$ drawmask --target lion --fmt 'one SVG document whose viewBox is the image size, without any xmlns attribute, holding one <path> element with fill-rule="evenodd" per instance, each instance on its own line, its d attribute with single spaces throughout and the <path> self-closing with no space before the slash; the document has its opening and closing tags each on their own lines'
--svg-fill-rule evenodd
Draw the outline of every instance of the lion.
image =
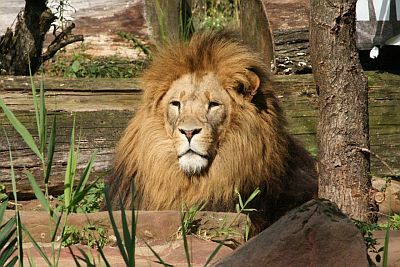
<svg viewBox="0 0 400 267">
<path fill-rule="evenodd" d="M 129 123 L 116 148 L 114 170 L 108 186 L 114 209 L 121 203 L 127 208 L 133 208 L 130 189 L 133 178 L 135 195 L 140 197 L 140 209 L 151 210 L 163 210 L 180 209 L 184 203 L 188 206 L 205 203 L 208 210 L 219 211 L 234 211 L 238 192 L 244 200 L 258 187 L 262 192 L 251 204 L 257 211 L 252 213 L 261 230 L 276 220 L 287 211 L 313 198 L 317 190 L 317 178 L 314 161 L 302 146 L 288 133 L 284 116 L 277 97 L 273 93 L 271 77 L 261 57 L 240 41 L 235 33 L 224 31 L 209 31 L 195 34 L 190 41 L 170 44 L 159 50 L 149 68 L 142 74 L 141 85 L 143 91 L 143 104 Z"/>
</svg>

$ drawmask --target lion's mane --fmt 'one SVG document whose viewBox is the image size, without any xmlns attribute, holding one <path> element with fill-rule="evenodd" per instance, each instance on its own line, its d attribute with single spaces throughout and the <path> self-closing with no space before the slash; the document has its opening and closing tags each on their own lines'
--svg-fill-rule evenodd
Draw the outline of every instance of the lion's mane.
<svg viewBox="0 0 400 267">
<path fill-rule="evenodd" d="M 144 91 L 143 104 L 127 127 L 116 149 L 114 170 L 110 183 L 110 194 L 116 208 L 121 198 L 126 208 L 131 208 L 131 182 L 134 178 L 135 195 L 140 196 L 140 208 L 150 210 L 179 209 L 183 203 L 189 205 L 207 202 L 207 208 L 213 210 L 233 210 L 237 199 L 236 189 L 245 200 L 258 186 L 262 193 L 253 204 L 265 222 L 271 223 L 288 210 L 312 198 L 317 186 L 313 159 L 308 154 L 288 133 L 285 127 L 285 120 L 277 98 L 273 93 L 269 74 L 260 56 L 252 51 L 230 32 L 207 32 L 194 35 L 189 42 L 181 42 L 168 45 L 159 51 L 151 65 L 145 72 L 141 80 L 141 86 Z M 219 141 L 218 152 L 206 172 L 200 175 L 189 177 L 180 169 L 172 140 L 167 137 L 163 112 L 165 108 L 160 105 L 161 100 L 175 80 L 187 73 L 214 72 L 226 90 L 247 90 L 249 81 L 246 79 L 245 70 L 252 70 L 260 79 L 260 86 L 256 94 L 250 101 L 236 94 L 232 98 L 235 107 L 232 111 L 230 124 Z"/>
</svg>

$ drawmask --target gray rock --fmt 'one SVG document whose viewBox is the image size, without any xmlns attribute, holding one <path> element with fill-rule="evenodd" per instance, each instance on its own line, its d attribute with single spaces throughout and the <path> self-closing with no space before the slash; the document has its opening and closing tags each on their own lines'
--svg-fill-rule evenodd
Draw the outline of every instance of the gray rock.
<svg viewBox="0 0 400 267">
<path fill-rule="evenodd" d="M 265 230 L 228 256 L 218 261 L 214 266 L 304 266 L 368 266 L 367 251 L 362 235 L 347 216 L 342 213 L 335 204 L 327 200 L 319 199 L 312 200 L 291 211 Z"/>
</svg>

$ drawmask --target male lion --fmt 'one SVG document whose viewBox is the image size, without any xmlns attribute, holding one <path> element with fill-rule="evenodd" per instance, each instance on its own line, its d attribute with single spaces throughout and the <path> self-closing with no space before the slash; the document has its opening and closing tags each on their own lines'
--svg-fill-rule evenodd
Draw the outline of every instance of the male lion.
<svg viewBox="0 0 400 267">
<path fill-rule="evenodd" d="M 316 176 L 313 159 L 309 155 L 289 134 L 285 128 L 285 120 L 277 98 L 269 87 L 270 78 L 266 67 L 258 55 L 252 51 L 230 32 L 204 32 L 193 36 L 189 42 L 182 42 L 163 48 L 154 58 L 153 62 L 142 78 L 142 86 L 144 90 L 143 105 L 129 124 L 116 149 L 114 173 L 110 182 L 110 192 L 114 207 L 118 207 L 120 198 L 127 209 L 131 207 L 131 195 L 130 191 L 131 179 L 134 179 L 135 193 L 140 196 L 141 209 L 154 210 L 179 209 L 183 203 L 187 205 L 207 203 L 207 209 L 219 211 L 233 211 L 237 200 L 236 189 L 245 200 L 258 186 L 262 192 L 252 204 L 257 210 L 258 225 L 261 229 L 274 221 L 290 209 L 312 198 L 317 189 Z"/>
</svg>

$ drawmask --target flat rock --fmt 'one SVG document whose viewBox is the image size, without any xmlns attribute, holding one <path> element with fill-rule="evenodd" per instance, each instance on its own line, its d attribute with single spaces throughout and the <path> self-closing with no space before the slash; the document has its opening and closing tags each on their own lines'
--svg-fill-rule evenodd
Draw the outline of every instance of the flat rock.
<svg viewBox="0 0 400 267">
<path fill-rule="evenodd" d="M 349 218 L 340 211 L 336 205 L 327 200 L 319 199 L 312 200 L 291 211 L 257 236 L 225 258 L 217 262 L 214 266 L 329 266 L 369 266 L 367 258 L 366 247 L 362 235 Z"/>
</svg>

